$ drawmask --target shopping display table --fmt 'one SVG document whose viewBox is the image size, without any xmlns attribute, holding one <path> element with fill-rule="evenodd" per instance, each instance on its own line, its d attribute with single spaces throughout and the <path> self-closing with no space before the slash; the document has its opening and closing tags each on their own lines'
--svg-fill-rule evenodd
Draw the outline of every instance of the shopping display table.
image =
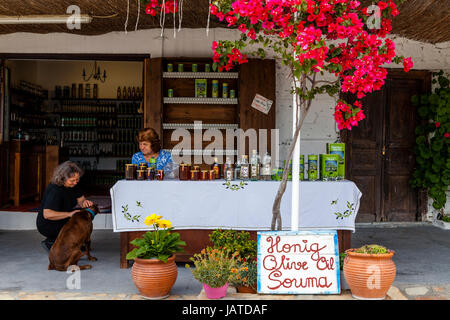
<svg viewBox="0 0 450 320">
<path fill-rule="evenodd" d="M 154 181 L 120 180 L 111 189 L 113 228 L 115 232 L 121 232 L 121 267 L 127 267 L 126 254 L 131 248 L 129 241 L 152 229 L 144 224 L 145 216 L 155 213 L 172 222 L 173 227 L 181 234 L 181 238 L 188 243 L 183 254 L 177 254 L 177 261 L 184 261 L 210 243 L 208 235 L 211 231 L 218 228 L 250 231 L 255 240 L 257 231 L 270 231 L 273 203 L 281 181 L 232 181 L 227 184 L 224 180 L 202 181 L 184 181 L 174 180 Z M 346 180 L 340 181 L 301 181 L 299 191 L 299 229 L 329 229 L 338 230 L 341 251 L 350 246 L 351 232 L 355 230 L 355 220 L 362 195 L 354 182 Z M 283 230 L 291 230 L 291 182 L 288 182 L 281 204 L 281 213 Z"/>
</svg>

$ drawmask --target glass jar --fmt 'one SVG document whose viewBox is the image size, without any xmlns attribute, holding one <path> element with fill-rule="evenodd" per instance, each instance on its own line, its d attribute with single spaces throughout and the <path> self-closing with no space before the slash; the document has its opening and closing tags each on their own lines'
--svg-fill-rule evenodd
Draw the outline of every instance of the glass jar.
<svg viewBox="0 0 450 320">
<path fill-rule="evenodd" d="M 200 179 L 201 180 L 209 180 L 209 175 L 210 177 L 209 170 L 201 170 Z"/>
<path fill-rule="evenodd" d="M 188 164 L 181 163 L 179 167 L 179 180 L 189 180 L 191 176 L 190 175 L 190 165 Z"/>
<path fill-rule="evenodd" d="M 190 176 L 191 180 L 199 180 L 200 176 L 199 170 L 193 170 L 190 172 Z"/>
<path fill-rule="evenodd" d="M 137 180 L 145 180 L 146 176 L 145 174 L 145 170 L 137 170 Z"/>
<path fill-rule="evenodd" d="M 137 165 L 135 164 L 126 164 L 125 169 L 125 179 L 128 180 L 135 180 L 136 178 Z"/>
<path fill-rule="evenodd" d="M 149 167 L 148 169 L 147 167 L 147 180 L 154 180 L 155 178 L 155 169 L 153 167 Z"/>
<path fill-rule="evenodd" d="M 215 180 L 216 178 L 216 171 L 214 170 L 210 170 L 209 173 L 209 180 Z"/>
<path fill-rule="evenodd" d="M 164 170 L 156 170 L 156 179 L 160 181 L 164 180 Z"/>
</svg>

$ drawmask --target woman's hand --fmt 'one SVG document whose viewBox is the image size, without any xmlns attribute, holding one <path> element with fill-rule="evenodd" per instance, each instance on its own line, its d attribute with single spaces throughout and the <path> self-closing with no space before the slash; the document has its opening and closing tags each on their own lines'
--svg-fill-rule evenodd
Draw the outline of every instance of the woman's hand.
<svg viewBox="0 0 450 320">
<path fill-rule="evenodd" d="M 92 206 L 94 203 L 92 201 L 88 200 L 84 200 L 81 205 L 82 208 L 84 208 Z"/>
</svg>

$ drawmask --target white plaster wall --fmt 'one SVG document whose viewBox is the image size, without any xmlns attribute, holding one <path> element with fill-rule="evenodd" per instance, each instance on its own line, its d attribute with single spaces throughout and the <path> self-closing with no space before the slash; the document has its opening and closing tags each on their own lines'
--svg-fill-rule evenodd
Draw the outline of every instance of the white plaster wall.
<svg viewBox="0 0 450 320">
<path fill-rule="evenodd" d="M 150 53 L 152 57 L 171 56 L 203 57 L 212 56 L 211 43 L 215 40 L 232 39 L 238 37 L 240 31 L 218 28 L 220 29 L 210 29 L 207 37 L 205 29 L 183 29 L 173 37 L 173 29 L 166 29 L 164 33 L 165 39 L 161 39 L 159 29 L 130 32 L 114 32 L 99 36 L 81 36 L 66 34 L 39 34 L 17 33 L 0 36 L 0 52 L 9 53 Z M 317 98 L 314 102 L 301 131 L 301 154 L 316 154 L 325 153 L 326 142 L 333 142 L 339 137 L 333 117 L 333 113 L 335 102 L 333 98 L 324 95 Z M 421 70 L 434 70 L 445 69 L 450 70 L 450 42 L 433 45 L 393 36 L 398 55 L 411 56 L 414 63 L 414 69 Z M 280 131 L 280 160 L 283 161 L 290 142 L 292 127 L 291 117 L 292 111 L 292 99 L 289 93 L 291 82 L 285 69 L 278 62 L 276 80 L 276 124 Z M 398 65 L 390 65 L 385 67 L 402 68 Z"/>
</svg>

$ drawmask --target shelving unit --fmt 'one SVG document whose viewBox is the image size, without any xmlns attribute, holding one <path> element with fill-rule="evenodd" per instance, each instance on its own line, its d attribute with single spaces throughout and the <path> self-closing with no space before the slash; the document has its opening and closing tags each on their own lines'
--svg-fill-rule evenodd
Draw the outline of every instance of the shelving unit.
<svg viewBox="0 0 450 320">
<path fill-rule="evenodd" d="M 199 78 L 199 79 L 203 78 L 212 79 L 238 79 L 240 73 L 236 72 L 163 72 L 163 78 L 172 78 L 181 79 L 179 78 L 186 79 Z"/>
<path fill-rule="evenodd" d="M 147 80 L 145 86 L 150 94 L 145 101 L 145 126 L 154 128 L 162 138 L 162 148 L 169 151 L 181 148 L 178 144 L 183 140 L 171 141 L 172 133 L 178 129 L 185 129 L 192 133 L 194 132 L 194 121 L 202 121 L 202 134 L 208 129 L 219 129 L 223 135 L 223 146 L 226 147 L 226 129 L 242 129 L 244 132 L 249 129 L 267 129 L 268 135 L 267 139 L 269 152 L 271 142 L 270 129 L 275 129 L 275 116 L 276 112 L 275 93 L 275 60 L 249 59 L 248 63 L 240 65 L 231 72 L 205 72 L 205 64 L 213 65 L 212 58 L 194 58 L 176 57 L 174 58 L 159 58 L 149 59 L 145 67 Z M 252 102 L 256 94 L 261 94 L 274 102 L 269 113 L 265 114 L 251 107 Z M 195 97 L 195 79 L 206 79 L 206 97 L 199 98 Z M 183 147 L 185 152 L 194 155 L 203 154 L 203 150 L 214 141 L 202 141 L 201 150 L 192 142 L 191 149 Z M 231 90 L 235 90 L 235 98 L 222 98 L 222 91 L 223 83 L 228 83 L 228 94 Z M 217 99 L 212 97 L 212 80 L 218 80 L 219 92 Z M 236 161 L 237 150 L 216 150 L 216 154 L 233 154 L 231 161 Z M 174 72 L 168 72 L 167 65 L 172 63 Z M 192 64 L 198 64 L 197 72 L 192 72 Z M 183 64 L 183 72 L 177 72 L 179 64 Z M 204 162 L 200 167 L 210 167 Z M 248 142 L 245 152 L 249 155 Z M 169 97 L 169 88 L 174 95 Z M 218 161 L 226 161 L 224 157 Z M 235 148 L 237 148 L 237 143 L 235 139 Z"/>
<path fill-rule="evenodd" d="M 78 163 L 85 171 L 85 176 L 81 181 L 83 189 L 87 192 L 104 193 L 118 180 L 123 178 L 123 161 L 128 162 L 132 155 L 139 149 L 135 139 L 137 133 L 143 126 L 143 104 L 141 99 L 68 99 L 55 99 L 51 102 L 56 104 L 54 113 L 58 115 L 61 126 L 59 132 L 59 144 L 61 148 L 61 160 L 71 160 Z"/>
<path fill-rule="evenodd" d="M 237 129 L 239 125 L 239 101 L 238 97 L 239 87 L 239 72 L 202 72 L 205 64 L 213 65 L 210 59 L 167 58 L 162 60 L 161 86 L 163 95 L 161 105 L 163 148 L 168 151 L 173 151 L 175 155 L 181 151 L 173 148 L 180 142 L 171 140 L 172 132 L 177 129 L 184 129 L 194 134 L 194 121 L 202 121 L 202 130 L 213 129 L 221 130 L 225 137 L 225 129 Z M 206 79 L 206 97 L 195 97 L 195 79 Z M 209 150 L 202 149 L 194 149 L 193 140 L 191 149 L 185 149 L 182 154 L 191 156 L 212 154 Z M 236 98 L 222 97 L 222 91 L 224 82 L 228 84 L 228 95 L 231 89 L 236 92 Z M 214 150 L 217 156 L 226 155 L 234 158 L 238 150 Z M 168 63 L 172 64 L 175 71 L 179 63 L 183 64 L 185 72 L 166 72 Z M 218 97 L 212 97 L 212 80 L 218 80 Z M 192 63 L 197 63 L 199 72 L 192 72 Z M 173 97 L 168 96 L 168 89 L 173 89 Z M 202 142 L 202 148 L 206 147 L 209 143 Z M 191 163 L 195 160 L 191 157 Z"/>
</svg>

